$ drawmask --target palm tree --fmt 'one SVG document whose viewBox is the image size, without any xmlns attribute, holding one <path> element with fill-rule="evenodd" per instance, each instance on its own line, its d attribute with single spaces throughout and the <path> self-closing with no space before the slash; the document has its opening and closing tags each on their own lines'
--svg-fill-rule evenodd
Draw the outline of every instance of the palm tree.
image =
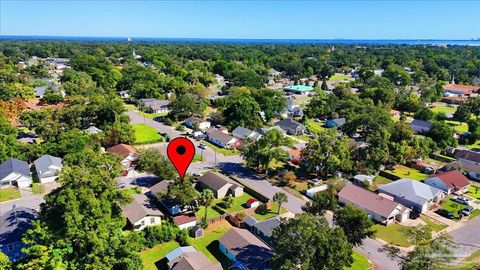
<svg viewBox="0 0 480 270">
<path fill-rule="evenodd" d="M 200 205 L 205 207 L 205 223 L 207 219 L 207 217 L 208 207 L 212 204 L 214 200 L 214 196 L 212 191 L 209 189 L 204 189 L 200 195 L 199 199 Z"/>
<path fill-rule="evenodd" d="M 288 202 L 288 198 L 286 194 L 282 192 L 277 192 L 273 197 L 273 201 L 277 203 L 278 205 L 278 214 L 280 214 L 281 206 L 284 203 Z"/>
</svg>

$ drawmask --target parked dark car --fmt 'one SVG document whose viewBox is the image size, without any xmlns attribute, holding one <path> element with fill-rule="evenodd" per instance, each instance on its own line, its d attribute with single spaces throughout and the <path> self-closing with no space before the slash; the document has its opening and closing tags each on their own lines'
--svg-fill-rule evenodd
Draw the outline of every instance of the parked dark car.
<svg viewBox="0 0 480 270">
<path fill-rule="evenodd" d="M 450 219 L 454 219 L 456 217 L 451 212 L 445 209 L 440 209 L 436 211 L 434 211 L 438 214 L 443 217 Z"/>
<path fill-rule="evenodd" d="M 465 216 L 469 216 L 473 211 L 474 210 L 472 206 L 466 206 L 464 209 L 460 210 L 459 209 L 459 214 Z"/>
</svg>

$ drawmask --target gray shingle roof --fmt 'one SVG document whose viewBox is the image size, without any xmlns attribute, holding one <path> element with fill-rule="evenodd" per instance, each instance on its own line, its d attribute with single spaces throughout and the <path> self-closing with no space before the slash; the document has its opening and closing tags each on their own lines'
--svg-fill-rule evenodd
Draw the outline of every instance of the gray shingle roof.
<svg viewBox="0 0 480 270">
<path fill-rule="evenodd" d="M 298 122 L 290 118 L 282 120 L 281 120 L 275 123 L 275 125 L 277 125 L 284 129 L 296 129 L 299 127 L 304 128 L 304 126 Z"/>
<path fill-rule="evenodd" d="M 230 135 L 224 133 L 216 129 L 210 129 L 206 132 L 207 136 L 208 137 L 219 141 L 223 144 L 226 144 L 231 141 L 234 137 Z"/>
<path fill-rule="evenodd" d="M 34 95 L 37 97 L 43 97 L 45 95 L 47 87 L 45 86 L 38 86 L 34 88 Z"/>
<path fill-rule="evenodd" d="M 14 243 L 20 241 L 22 236 L 25 231 L 31 228 L 31 222 L 37 219 L 37 213 L 33 209 L 21 207 L 17 207 L 14 212 L 13 208 L 0 216 L 0 246 L 5 244 Z"/>
<path fill-rule="evenodd" d="M 218 190 L 226 185 L 231 184 L 232 184 L 228 177 L 219 173 L 211 171 L 210 171 L 198 178 L 198 181 L 209 187 L 210 189 L 214 190 Z"/>
<path fill-rule="evenodd" d="M 4 178 L 13 172 L 16 172 L 25 176 L 30 177 L 31 177 L 30 173 L 30 169 L 27 162 L 23 161 L 13 158 L 11 158 L 0 164 L 0 179 Z"/>
<path fill-rule="evenodd" d="M 382 186 L 379 188 L 379 192 L 382 192 L 406 199 L 408 201 L 417 203 L 422 205 L 428 201 L 432 200 L 442 192 L 440 189 L 427 185 L 419 181 L 403 178 Z"/>
<path fill-rule="evenodd" d="M 121 206 L 122 211 L 125 217 L 133 224 L 147 216 L 159 216 L 163 217 L 164 215 L 149 199 L 146 195 L 142 194 L 138 194 L 133 196 L 131 203 L 127 204 L 128 205 Z"/>
<path fill-rule="evenodd" d="M 254 131 L 251 130 L 247 128 L 241 127 L 243 126 L 238 126 L 231 132 L 235 135 L 234 136 L 236 135 L 241 138 L 238 139 L 243 139 L 249 137 Z"/>
<path fill-rule="evenodd" d="M 416 132 L 421 131 L 425 129 L 429 130 L 432 126 L 432 123 L 431 123 L 427 121 L 415 119 L 411 122 L 411 125 L 412 129 Z"/>
<path fill-rule="evenodd" d="M 49 177 L 57 175 L 57 173 L 62 167 L 62 159 L 57 157 L 56 157 L 46 154 L 34 161 L 35 166 L 37 173 L 38 177 Z"/>
<path fill-rule="evenodd" d="M 274 217 L 261 222 L 259 222 L 252 226 L 256 228 L 258 232 L 261 232 L 264 236 L 269 237 L 271 237 L 274 229 L 278 227 L 281 223 L 281 221 L 278 217 Z"/>
</svg>

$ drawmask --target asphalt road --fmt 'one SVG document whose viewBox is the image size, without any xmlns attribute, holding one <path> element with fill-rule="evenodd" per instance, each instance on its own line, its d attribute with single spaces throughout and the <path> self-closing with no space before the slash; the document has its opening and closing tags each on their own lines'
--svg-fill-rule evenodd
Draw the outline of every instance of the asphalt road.
<svg viewBox="0 0 480 270">
<path fill-rule="evenodd" d="M 453 241 L 458 244 L 458 248 L 455 249 L 455 256 L 458 262 L 459 261 L 477 251 L 480 250 L 480 216 L 468 222 L 466 225 L 465 225 L 457 229 L 452 231 L 449 233 L 452 237 Z"/>
</svg>

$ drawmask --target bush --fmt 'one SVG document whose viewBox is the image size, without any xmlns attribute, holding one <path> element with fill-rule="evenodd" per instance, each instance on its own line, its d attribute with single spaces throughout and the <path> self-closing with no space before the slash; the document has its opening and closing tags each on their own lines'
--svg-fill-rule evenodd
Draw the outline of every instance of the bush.
<svg viewBox="0 0 480 270">
<path fill-rule="evenodd" d="M 185 129 L 185 127 L 181 125 L 180 125 L 176 127 L 175 130 L 183 132 Z"/>
<path fill-rule="evenodd" d="M 167 117 L 165 117 L 164 120 L 164 124 L 170 126 L 174 123 L 173 122 L 171 118 Z"/>
<path fill-rule="evenodd" d="M 189 244 L 189 234 L 187 230 L 181 230 L 177 235 L 176 240 L 180 245 L 181 246 L 188 246 Z"/>
<path fill-rule="evenodd" d="M 236 216 L 238 220 L 242 221 L 248 216 L 243 212 L 241 212 L 236 215 Z"/>
<path fill-rule="evenodd" d="M 158 244 L 170 241 L 176 239 L 178 234 L 180 233 L 179 229 L 176 225 L 169 222 L 166 222 L 161 225 L 153 226 L 146 227 L 143 231 L 144 235 L 144 245 L 150 248 Z"/>
</svg>

